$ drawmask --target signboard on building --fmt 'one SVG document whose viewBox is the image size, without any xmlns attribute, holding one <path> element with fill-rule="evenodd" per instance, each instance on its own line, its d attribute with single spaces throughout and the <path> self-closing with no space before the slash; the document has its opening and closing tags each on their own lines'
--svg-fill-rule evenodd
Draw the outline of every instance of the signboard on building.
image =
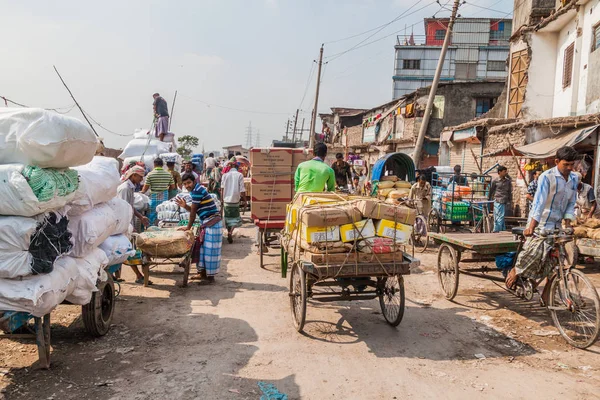
<svg viewBox="0 0 600 400">
<path fill-rule="evenodd" d="M 363 142 L 367 142 L 366 143 L 375 141 L 376 133 L 376 124 L 373 124 L 373 125 L 365 127 L 363 133 Z"/>
</svg>

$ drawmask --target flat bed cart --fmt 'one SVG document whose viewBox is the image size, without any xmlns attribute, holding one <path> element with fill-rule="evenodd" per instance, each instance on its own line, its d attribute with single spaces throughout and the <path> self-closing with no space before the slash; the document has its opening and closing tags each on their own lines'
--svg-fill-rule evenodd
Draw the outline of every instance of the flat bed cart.
<svg viewBox="0 0 600 400">
<path fill-rule="evenodd" d="M 354 253 L 328 254 L 300 253 L 299 257 L 295 258 L 282 246 L 281 262 L 282 266 L 282 278 L 287 276 L 288 264 L 291 269 L 289 284 L 289 292 L 291 312 L 294 325 L 298 332 L 302 332 L 305 324 L 307 303 L 308 298 L 323 302 L 379 299 L 381 310 L 386 321 L 393 326 L 397 326 L 403 318 L 405 304 L 404 281 L 403 276 L 410 274 L 410 268 L 418 266 L 420 262 L 403 252 L 384 254 Z"/>
<path fill-rule="evenodd" d="M 460 269 L 460 263 L 477 263 L 494 261 L 496 255 L 517 251 L 521 242 L 508 232 L 490 233 L 435 233 L 429 232 L 428 236 L 440 245 L 437 260 L 437 274 L 441 289 L 448 300 L 452 300 L 457 295 L 460 273 L 472 274 L 480 273 L 476 275 L 486 274 L 498 270 L 494 268 L 489 268 L 484 265 L 479 268 Z M 502 277 L 486 276 L 490 279 L 504 281 Z M 463 258 L 463 253 L 469 253 L 469 258 Z"/>
<path fill-rule="evenodd" d="M 285 220 L 255 220 L 254 222 L 258 229 L 259 230 L 258 245 L 260 261 L 260 268 L 264 268 L 264 255 L 263 246 L 268 246 L 274 241 L 279 240 L 279 234 L 285 226 Z"/>
<path fill-rule="evenodd" d="M 50 368 L 51 327 L 50 313 L 40 317 L 36 317 L 26 312 L 0 311 L 0 331 L 4 332 L 0 337 L 9 339 L 14 338 L 35 337 L 38 350 L 39 364 L 42 369 Z M 110 329 L 115 307 L 115 288 L 112 276 L 108 273 L 106 282 L 97 282 L 98 291 L 93 293 L 90 303 L 82 306 L 82 321 L 87 332 L 96 337 L 104 336 Z M 71 304 L 67 301 L 62 304 Z M 26 332 L 24 333 L 13 333 L 15 332 Z"/>
</svg>

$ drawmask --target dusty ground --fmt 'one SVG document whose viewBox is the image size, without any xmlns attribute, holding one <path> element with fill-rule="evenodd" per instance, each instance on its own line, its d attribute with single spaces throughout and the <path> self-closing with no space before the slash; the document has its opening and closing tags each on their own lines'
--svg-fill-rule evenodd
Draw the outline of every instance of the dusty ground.
<svg viewBox="0 0 600 400">
<path fill-rule="evenodd" d="M 456 302 L 442 299 L 434 273 L 435 253 L 430 252 L 421 257 L 423 267 L 405 279 L 407 299 L 405 316 L 398 328 L 392 328 L 385 323 L 376 300 L 351 303 L 309 304 L 305 336 L 298 334 L 292 327 L 285 279 L 280 277 L 276 250 L 267 259 L 267 270 L 260 270 L 253 246 L 254 229 L 249 225 L 241 230 L 233 245 L 224 244 L 224 261 L 216 286 L 177 287 L 182 275 L 177 268 L 164 267 L 151 276 L 155 284 L 151 289 L 125 283 L 118 301 L 112 330 L 104 338 L 94 339 L 86 336 L 79 318 L 79 307 L 61 306 L 53 314 L 53 366 L 49 372 L 36 369 L 36 348 L 32 341 L 0 340 L 0 398 L 14 399 L 258 399 L 262 393 L 258 382 L 273 384 L 291 399 L 347 399 L 498 398 L 589 399 L 600 398 L 600 343 L 585 351 L 570 348 L 556 334 L 548 313 L 535 304 L 514 298 L 493 282 L 462 275 Z M 600 288 L 600 266 L 583 269 Z M 133 274 L 127 270 L 124 277 L 131 283 Z"/>
</svg>

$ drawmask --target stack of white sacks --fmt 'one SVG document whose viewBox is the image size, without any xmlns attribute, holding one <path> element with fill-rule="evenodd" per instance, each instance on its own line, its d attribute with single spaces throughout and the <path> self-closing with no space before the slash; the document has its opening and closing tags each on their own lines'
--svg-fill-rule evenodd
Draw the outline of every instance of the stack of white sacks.
<svg viewBox="0 0 600 400">
<path fill-rule="evenodd" d="M 118 157 L 123 160 L 123 165 L 128 165 L 132 162 L 137 162 L 142 161 L 146 168 L 147 173 L 153 168 L 153 160 L 163 155 L 168 156 L 180 157 L 176 152 L 177 148 L 173 132 L 166 134 L 162 142 L 157 139 L 149 129 L 135 129 L 133 139 L 128 142 L 123 151 Z"/>
<path fill-rule="evenodd" d="M 39 109 L 6 109 L 0 109 L 0 311 L 20 311 L 40 316 L 48 313 L 64 300 L 81 305 L 89 303 L 99 281 L 108 279 L 103 267 L 123 262 L 134 253 L 128 238 L 132 216 L 131 205 L 115 196 L 120 180 L 117 160 L 94 156 L 98 141 L 93 131 L 77 119 Z M 43 172 L 73 176 L 75 169 L 79 180 L 76 191 L 66 194 L 57 189 L 50 199 L 39 200 L 31 185 L 21 172 L 28 165 L 43 168 Z M 43 260 L 46 264 L 44 270 L 33 268 L 35 260 L 43 257 L 33 251 L 34 243 L 39 243 L 41 235 L 51 231 L 47 221 L 68 223 L 63 239 L 67 238 L 67 245 L 57 250 L 57 257 Z"/>
</svg>

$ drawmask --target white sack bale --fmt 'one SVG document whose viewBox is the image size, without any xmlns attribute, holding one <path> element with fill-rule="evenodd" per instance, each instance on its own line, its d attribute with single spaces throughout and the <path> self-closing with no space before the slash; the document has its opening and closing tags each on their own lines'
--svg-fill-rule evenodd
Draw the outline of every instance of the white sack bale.
<svg viewBox="0 0 600 400">
<path fill-rule="evenodd" d="M 136 139 L 147 139 L 150 133 L 150 131 L 151 130 L 147 129 L 138 128 L 134 130 L 133 138 Z"/>
<path fill-rule="evenodd" d="M 131 242 L 125 234 L 121 234 L 119 235 L 113 235 L 106 239 L 99 247 L 106 255 L 108 259 L 108 265 L 120 264 L 126 261 L 130 257 L 134 256 L 136 252 L 133 247 Z"/>
<path fill-rule="evenodd" d="M 134 208 L 139 212 L 143 212 L 149 209 L 149 202 L 150 200 L 148 196 L 140 192 L 135 192 L 134 195 Z"/>
<path fill-rule="evenodd" d="M 148 173 L 153 169 L 153 164 L 155 159 L 159 157 L 159 155 L 157 154 L 147 154 L 143 156 L 134 156 L 123 159 L 123 166 L 125 167 L 131 164 L 131 163 L 144 162 L 145 172 Z"/>
<path fill-rule="evenodd" d="M 90 163 L 74 168 L 78 173 L 80 182 L 75 198 L 69 204 L 71 208 L 69 212 L 70 215 L 80 215 L 85 212 L 90 210 L 96 205 L 106 202 L 115 197 L 117 193 L 117 189 L 121 182 L 118 167 L 118 162 L 112 158 L 99 156 L 95 156 Z"/>
<path fill-rule="evenodd" d="M 66 299 L 74 304 L 86 304 L 90 301 L 92 292 L 96 290 L 96 283 L 102 268 L 106 265 L 106 256 L 102 250 L 95 249 L 84 258 L 76 258 L 64 256 L 56 260 L 53 272 L 41 275 L 32 275 L 15 279 L 0 279 L 0 310 L 6 310 L 27 312 L 38 318 L 49 313 Z"/>
<path fill-rule="evenodd" d="M 132 207 L 125 201 L 118 198 L 114 198 L 107 202 L 95 206 L 90 210 L 78 216 L 72 216 L 69 222 L 69 229 L 72 234 L 73 248 L 70 254 L 76 257 L 83 257 L 97 247 L 111 235 L 124 234 L 128 232 L 133 213 Z"/>
<path fill-rule="evenodd" d="M 167 153 L 171 152 L 171 143 L 166 142 L 162 142 L 157 139 L 150 138 L 146 139 L 132 139 L 126 146 L 123 151 L 118 158 L 123 159 L 123 160 L 129 157 L 137 156 L 141 156 L 144 154 L 160 154 Z"/>
<path fill-rule="evenodd" d="M 86 164 L 91 160 L 96 151 L 98 140 L 93 131 L 80 120 L 53 112 L 37 108 L 0 108 L 0 163 L 20 163 L 33 165 L 45 168 L 66 168 Z"/>
<path fill-rule="evenodd" d="M 97 291 L 97 285 L 98 281 L 104 282 L 108 279 L 104 269 L 108 264 L 108 260 L 104 252 L 97 248 L 90 252 L 87 256 L 83 258 L 63 257 L 65 263 L 76 263 L 78 268 L 78 273 L 75 279 L 75 286 L 64 299 L 75 305 L 86 305 L 91 301 L 92 293 Z"/>
<path fill-rule="evenodd" d="M 22 172 L 24 166 L 20 164 L 8 164 L 4 165 L 0 165 L 0 215 L 6 215 L 25 216 L 29 217 L 45 213 L 49 211 L 63 208 L 68 203 L 76 197 L 76 191 L 65 196 L 56 196 L 49 201 L 40 202 L 32 190 Z"/>
</svg>

